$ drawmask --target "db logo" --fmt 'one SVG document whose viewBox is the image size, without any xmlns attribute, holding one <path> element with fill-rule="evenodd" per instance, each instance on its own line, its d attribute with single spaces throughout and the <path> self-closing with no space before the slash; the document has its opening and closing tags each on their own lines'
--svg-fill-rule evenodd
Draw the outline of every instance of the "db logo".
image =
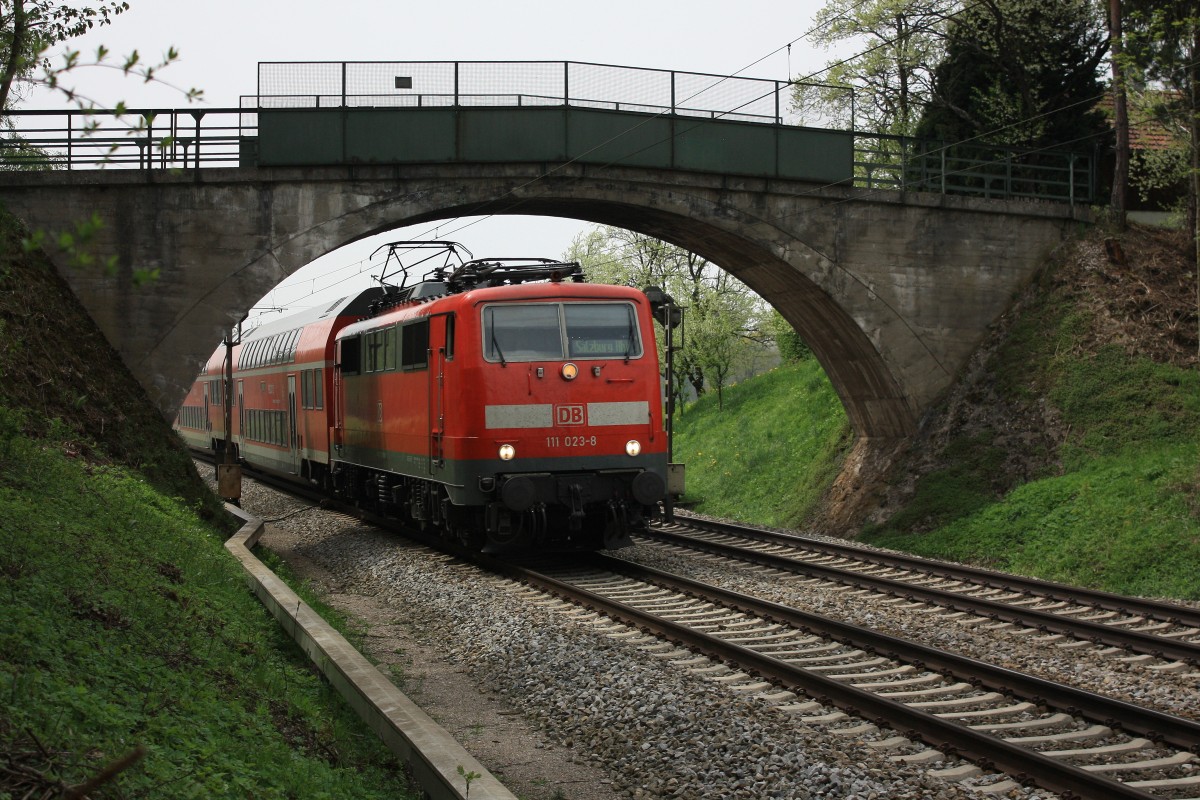
<svg viewBox="0 0 1200 800">
<path fill-rule="evenodd" d="M 556 426 L 575 426 L 584 424 L 584 405 L 557 405 L 555 408 L 555 422 Z"/>
</svg>

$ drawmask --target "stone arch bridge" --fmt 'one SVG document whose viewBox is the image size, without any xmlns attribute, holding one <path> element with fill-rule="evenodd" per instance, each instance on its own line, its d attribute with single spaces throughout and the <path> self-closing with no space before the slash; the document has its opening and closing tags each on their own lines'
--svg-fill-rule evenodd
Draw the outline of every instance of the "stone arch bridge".
<svg viewBox="0 0 1200 800">
<path fill-rule="evenodd" d="M 1077 154 L 1017 153 L 990 146 L 982 156 L 925 143 L 782 125 L 789 83 L 579 63 L 387 62 L 260 65 L 259 96 L 245 108 L 142 111 L 139 135 L 78 135 L 100 117 L 23 110 L 20 120 L 35 151 L 3 149 L 19 139 L 0 141 L 0 163 L 60 167 L 43 171 L 0 171 L 0 202 L 32 228 L 56 233 L 96 214 L 103 223 L 91 245 L 97 254 L 117 256 L 117 273 L 68 267 L 69 253 L 49 252 L 81 301 L 164 414 L 173 417 L 200 367 L 232 324 L 280 280 L 320 256 L 357 239 L 410 224 L 482 213 L 562 216 L 627 228 L 683 246 L 732 273 L 778 309 L 812 348 L 840 396 L 860 441 L 885 442 L 910 435 L 1020 289 L 1085 216 L 1091 169 Z M 157 268 L 158 280 L 135 287 L 135 273 Z M 633 105 L 606 97 L 617 90 L 632 94 Z M 883 163 L 899 149 L 902 161 Z"/>
<path fill-rule="evenodd" d="M 885 440 L 908 436 L 951 383 L 992 324 L 1036 273 L 1045 259 L 1079 224 L 1081 209 L 1065 204 L 867 190 L 812 181 L 733 176 L 655 167 L 567 165 L 551 171 L 541 163 L 419 165 L 263 166 L 171 172 L 126 170 L 5 174 L 0 179 L 0 197 L 9 210 L 32 227 L 58 232 L 95 213 L 104 221 L 93 247 L 119 257 L 117 274 L 68 267 L 64 252 L 49 253 L 85 306 L 164 414 L 172 417 L 198 371 L 228 328 L 279 281 L 314 259 L 346 243 L 390 228 L 462 215 L 515 213 L 569 217 L 632 229 L 692 250 L 738 277 L 782 313 L 810 345 L 840 395 L 858 436 Z M 159 280 L 134 287 L 134 269 L 159 268 Z"/>
</svg>

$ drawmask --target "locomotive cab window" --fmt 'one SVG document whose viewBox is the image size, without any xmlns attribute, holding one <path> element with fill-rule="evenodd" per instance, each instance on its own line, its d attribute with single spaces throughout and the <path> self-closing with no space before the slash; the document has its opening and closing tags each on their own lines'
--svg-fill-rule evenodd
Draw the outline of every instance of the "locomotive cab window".
<svg viewBox="0 0 1200 800">
<path fill-rule="evenodd" d="M 484 358 L 493 362 L 581 359 L 639 358 L 643 351 L 635 311 L 632 304 L 621 302 L 604 303 L 547 303 L 486 306 L 483 311 Z"/>
<path fill-rule="evenodd" d="M 567 304 L 563 306 L 569 358 L 635 358 L 641 356 L 641 346 L 633 305 L 611 303 L 607 304 Z"/>
</svg>

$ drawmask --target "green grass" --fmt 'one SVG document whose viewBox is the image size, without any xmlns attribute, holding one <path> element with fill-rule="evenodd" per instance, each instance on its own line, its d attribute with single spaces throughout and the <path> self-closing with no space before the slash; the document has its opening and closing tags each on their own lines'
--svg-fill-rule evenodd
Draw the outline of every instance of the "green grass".
<svg viewBox="0 0 1200 800">
<path fill-rule="evenodd" d="M 1027 575 L 1126 594 L 1200 600 L 1200 522 L 1196 488 L 1199 447 L 1194 442 L 1139 448 L 1093 460 L 1061 476 L 1038 480 L 1020 486 L 1001 499 L 926 533 L 908 532 L 893 524 L 864 537 L 867 542 L 932 557 L 970 562 Z"/>
<path fill-rule="evenodd" d="M 699 512 L 773 526 L 799 526 L 804 522 L 835 478 L 849 438 L 849 425 L 842 405 L 816 360 L 810 359 L 782 367 L 725 389 L 724 408 L 719 410 L 715 394 L 706 395 L 689 405 L 676 421 L 675 461 L 687 463 L 687 493 L 685 497 Z"/>
<path fill-rule="evenodd" d="M 0 662 L 0 743 L 9 758 L 30 758 L 38 770 L 69 783 L 80 782 L 140 746 L 146 755 L 95 796 L 314 798 L 407 796 L 396 761 L 313 671 L 302 654 L 247 590 L 238 564 L 224 552 L 222 533 L 200 521 L 194 508 L 155 489 L 139 472 L 84 459 L 76 436 L 53 426 L 45 438 L 27 438 L 21 415 L 0 407 Z"/>
</svg>

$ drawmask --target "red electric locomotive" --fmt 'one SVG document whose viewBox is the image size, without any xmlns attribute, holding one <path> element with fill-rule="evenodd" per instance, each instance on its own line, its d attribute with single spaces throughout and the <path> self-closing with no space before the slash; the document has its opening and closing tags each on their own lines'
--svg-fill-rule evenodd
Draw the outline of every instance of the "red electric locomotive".
<svg viewBox="0 0 1200 800">
<path fill-rule="evenodd" d="M 656 513 L 666 491 L 667 445 L 651 304 L 645 293 L 627 287 L 587 284 L 578 264 L 536 259 L 473 260 L 437 268 L 412 285 L 386 286 L 331 306 L 320 318 L 284 320 L 254 331 L 235 350 L 233 444 L 246 463 L 321 484 L 334 494 L 372 509 L 429 525 L 474 546 L 490 549 L 527 545 L 590 549 L 621 546 Z M 184 418 L 208 396 L 210 418 L 220 414 L 211 382 L 224 358 L 218 350 L 181 413 L 179 429 L 191 441 Z M 223 445 L 214 427 L 207 445 Z M 392 252 L 418 243 L 394 243 Z"/>
</svg>

